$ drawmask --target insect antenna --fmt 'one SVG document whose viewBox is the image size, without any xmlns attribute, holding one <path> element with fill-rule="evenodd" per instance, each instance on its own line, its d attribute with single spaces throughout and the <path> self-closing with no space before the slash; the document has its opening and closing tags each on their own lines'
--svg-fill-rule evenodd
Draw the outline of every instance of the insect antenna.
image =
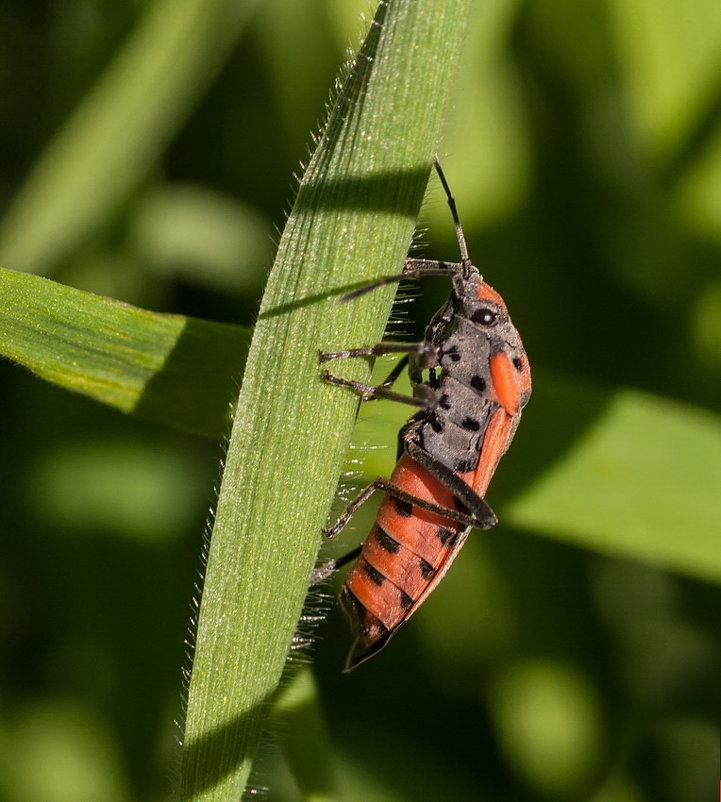
<svg viewBox="0 0 721 802">
<path fill-rule="evenodd" d="M 457 209 L 455 199 L 452 194 L 448 183 L 437 156 L 435 155 L 433 161 L 434 166 L 437 172 L 446 195 L 448 204 L 453 219 L 463 267 L 464 275 L 468 273 L 471 263 L 464 234 Z"/>
<path fill-rule="evenodd" d="M 431 261 L 406 259 L 406 268 L 403 273 L 392 276 L 384 277 L 349 292 L 340 297 L 337 301 L 344 303 L 358 298 L 380 287 L 399 282 L 407 278 L 417 278 L 423 275 L 428 276 L 436 275 L 445 276 L 458 274 L 458 264 Z M 454 198 L 440 164 L 436 154 L 433 159 L 433 164 L 437 172 L 445 192 L 454 224 L 461 257 L 461 271 L 464 279 L 468 278 L 472 264 L 468 252 L 467 245 Z"/>
</svg>

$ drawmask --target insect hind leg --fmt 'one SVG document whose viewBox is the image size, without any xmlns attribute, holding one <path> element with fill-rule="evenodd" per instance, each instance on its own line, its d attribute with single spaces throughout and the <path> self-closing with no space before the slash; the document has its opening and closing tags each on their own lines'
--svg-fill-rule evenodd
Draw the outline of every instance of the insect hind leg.
<svg viewBox="0 0 721 802">
<path fill-rule="evenodd" d="M 316 567 L 311 574 L 310 585 L 313 586 L 322 582 L 338 570 L 354 560 L 359 556 L 362 550 L 362 545 L 353 549 L 344 555 L 338 558 L 332 559 Z"/>
<path fill-rule="evenodd" d="M 370 497 L 377 490 L 381 490 L 393 497 L 409 504 L 431 512 L 467 526 L 478 526 L 482 523 L 476 515 L 458 510 L 451 509 L 426 501 L 404 491 L 394 485 L 387 479 L 379 477 L 367 486 L 348 504 L 336 523 L 331 527 L 322 529 L 323 534 L 330 538 L 336 536 L 346 525 L 354 514 Z"/>
<path fill-rule="evenodd" d="M 403 429 L 399 438 L 403 449 L 411 458 L 439 480 L 444 486 L 448 488 L 470 513 L 474 521 L 473 525 L 480 529 L 491 529 L 497 522 L 497 517 L 485 500 L 480 496 L 455 473 L 418 445 L 410 431 Z"/>
</svg>

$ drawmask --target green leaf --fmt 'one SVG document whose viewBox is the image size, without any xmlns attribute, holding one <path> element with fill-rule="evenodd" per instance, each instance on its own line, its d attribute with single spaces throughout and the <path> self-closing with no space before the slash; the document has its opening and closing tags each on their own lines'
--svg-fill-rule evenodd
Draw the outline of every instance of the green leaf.
<svg viewBox="0 0 721 802">
<path fill-rule="evenodd" d="M 222 437 L 228 430 L 230 406 L 236 391 L 236 377 L 242 368 L 250 337 L 245 328 L 174 315 L 158 314 L 27 274 L 0 269 L 0 353 L 54 384 L 85 395 L 127 413 L 211 437 Z"/>
<path fill-rule="evenodd" d="M 504 522 L 598 551 L 650 561 L 676 571 L 716 582 L 721 581 L 721 550 L 717 547 L 721 523 L 718 499 L 719 478 L 721 474 L 721 420 L 713 414 L 679 403 L 630 390 L 601 393 L 586 386 L 551 380 L 544 388 L 537 383 L 534 404 L 517 437 L 508 468 L 529 458 L 523 477 L 529 478 L 529 466 L 540 468 L 538 447 L 554 433 L 566 445 L 568 432 L 577 436 L 580 410 L 588 416 L 583 430 L 545 471 L 539 470 L 536 478 L 502 511 Z M 535 448 L 535 458 L 528 452 Z"/>
<path fill-rule="evenodd" d="M 14 201 L 0 227 L 0 264 L 6 267 L 47 274 L 64 256 L 103 224 L 141 180 L 175 134 L 196 101 L 220 70 L 254 6 L 253 0 L 155 0 L 148 5 L 135 31 L 88 95 L 51 142 Z"/>
<path fill-rule="evenodd" d="M 376 342 L 382 335 L 394 289 L 388 286 L 345 305 L 336 301 L 345 290 L 378 276 L 398 273 L 409 245 L 435 150 L 446 123 L 446 112 L 472 4 L 471 0 L 392 0 L 381 4 L 363 46 L 343 80 L 328 121 L 302 182 L 282 238 L 251 346 L 228 453 L 208 559 L 188 701 L 182 780 L 184 799 L 236 800 L 245 784 L 266 715 L 290 648 L 320 541 L 320 531 L 333 498 L 358 405 L 357 395 L 324 384 L 319 377 L 318 349 Z M 367 380 L 370 366 L 356 359 L 345 375 Z"/>
<path fill-rule="evenodd" d="M 625 104 L 631 115 L 636 137 L 650 145 L 652 154 L 667 158 L 685 139 L 693 136 L 695 127 L 706 115 L 705 104 L 715 103 L 718 96 L 718 51 L 720 42 L 721 6 L 714 0 L 694 0 L 692 14 L 691 7 L 673 3 L 659 3 L 652 0 L 612 0 L 606 8 L 621 77 L 625 83 Z"/>
</svg>

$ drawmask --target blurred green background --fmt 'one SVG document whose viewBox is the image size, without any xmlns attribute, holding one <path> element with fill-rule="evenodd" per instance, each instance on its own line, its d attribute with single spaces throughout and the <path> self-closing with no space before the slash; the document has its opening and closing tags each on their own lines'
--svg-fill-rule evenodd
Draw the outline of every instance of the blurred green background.
<svg viewBox="0 0 721 802">
<path fill-rule="evenodd" d="M 716 0 L 616 0 L 509 2 L 480 2 L 441 155 L 459 205 L 474 260 L 507 301 L 533 363 L 536 394 L 488 496 L 502 522 L 492 533 L 473 535 L 448 577 L 387 650 L 350 676 L 339 675 L 350 634 L 327 589 L 310 606 L 327 611 L 310 650 L 341 800 L 589 800 L 593 802 L 691 802 L 713 798 L 717 776 L 719 565 L 721 441 L 718 407 L 721 377 L 721 7 Z M 14 1 L 0 5 L 1 264 L 152 309 L 251 325 L 294 184 L 347 49 L 357 45 L 369 4 L 356 0 L 269 0 L 261 4 L 210 1 L 190 25 L 194 1 L 117 3 L 100 0 Z M 50 386 L 6 362 L 0 366 L 2 389 L 2 482 L 0 797 L 11 802 L 164 799 L 176 773 L 181 670 L 206 518 L 214 500 L 223 446 L 137 421 Z M 380 403 L 363 411 L 342 492 L 393 465 L 395 432 L 408 411 Z M 447 209 L 436 185 L 423 211 L 420 254 L 452 260 L 457 252 Z M 293 740 L 282 730 L 266 742 L 255 781 L 274 801 L 300 798 L 278 745 Z M 416 303 L 400 307 L 392 333 L 416 338 L 448 286 L 429 279 Z M 357 543 L 371 522 L 367 510 L 343 538 Z M 147 74 L 162 79 L 141 94 Z"/>
</svg>

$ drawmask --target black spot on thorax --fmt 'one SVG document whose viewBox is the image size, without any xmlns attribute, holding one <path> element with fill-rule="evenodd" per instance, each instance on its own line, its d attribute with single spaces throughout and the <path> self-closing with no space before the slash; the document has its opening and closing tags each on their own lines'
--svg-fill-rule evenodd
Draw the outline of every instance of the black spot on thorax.
<svg viewBox="0 0 721 802">
<path fill-rule="evenodd" d="M 462 358 L 457 345 L 451 345 L 448 349 L 443 351 L 442 354 L 448 357 L 453 362 L 458 362 Z"/>
<path fill-rule="evenodd" d="M 465 457 L 457 461 L 454 466 L 454 471 L 458 473 L 466 473 L 476 468 L 478 464 L 480 454 L 476 454 L 469 457 Z"/>
</svg>

